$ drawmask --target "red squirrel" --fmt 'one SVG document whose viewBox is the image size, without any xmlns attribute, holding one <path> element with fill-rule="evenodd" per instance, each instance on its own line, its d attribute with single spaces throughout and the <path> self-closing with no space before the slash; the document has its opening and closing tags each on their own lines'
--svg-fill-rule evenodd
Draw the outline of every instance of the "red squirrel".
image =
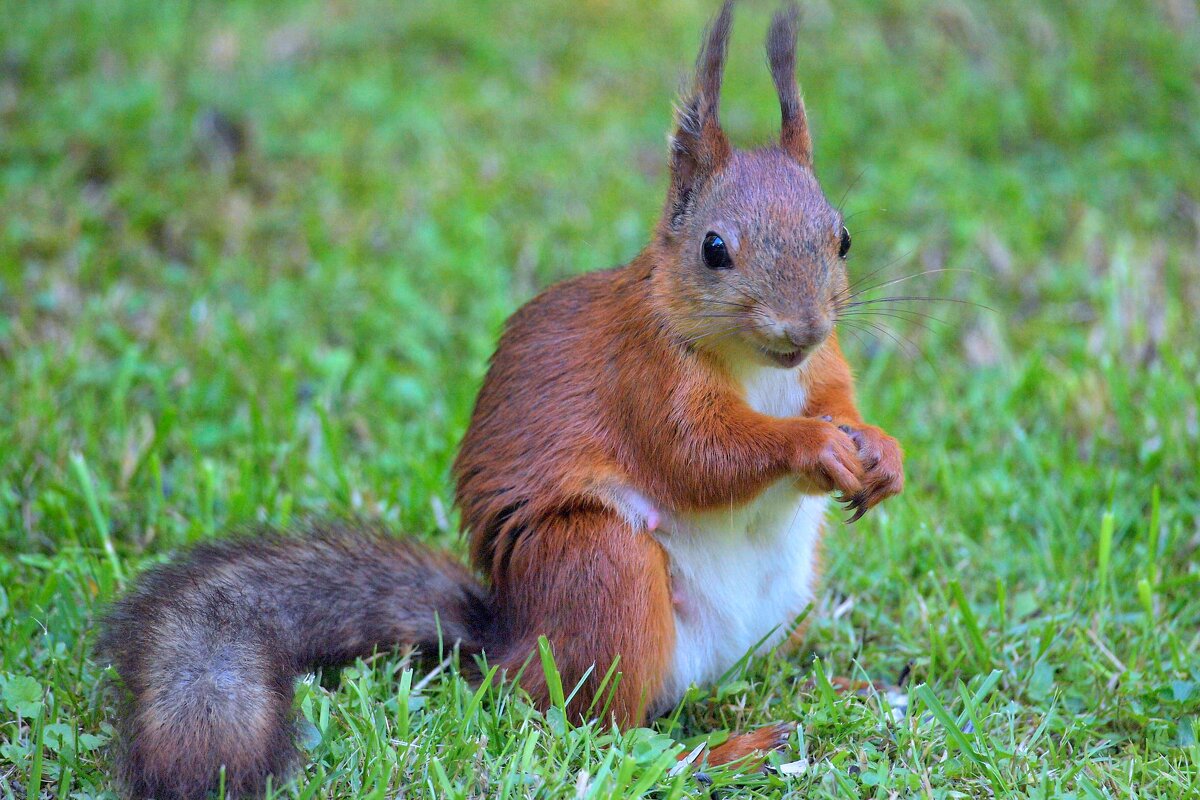
<svg viewBox="0 0 1200 800">
<path fill-rule="evenodd" d="M 903 488 L 902 454 L 896 440 L 858 415 L 851 376 L 833 329 L 849 293 L 845 262 L 851 241 L 840 212 L 828 202 L 814 174 L 810 134 L 795 78 L 796 10 L 786 7 L 771 22 L 766 49 L 783 116 L 779 143 L 751 151 L 734 150 L 718 122 L 719 97 L 732 9 L 728 1 L 708 28 L 692 86 L 682 99 L 670 148 L 670 186 L 651 241 L 628 265 L 569 279 L 545 290 L 510 317 L 492 361 L 453 470 L 473 571 L 417 543 L 348 524 L 206 544 L 149 573 L 107 614 L 99 646 L 126 684 L 117 767 L 124 791 L 132 797 L 200 798 L 223 780 L 229 796 L 253 796 L 290 773 L 297 761 L 292 703 L 295 676 L 405 643 L 431 649 L 446 641 L 515 675 L 545 635 L 567 687 L 583 682 L 569 712 L 584 719 L 613 661 L 621 673 L 606 707 L 618 726 L 639 726 L 676 706 L 689 686 L 709 684 L 756 646 L 760 652 L 797 637 L 788 630 L 813 599 L 829 495 L 835 492 L 858 516 Z M 734 736 L 707 756 L 715 764 L 783 745 L 787 729 L 777 726 Z M 525 669 L 520 685 L 540 707 L 551 702 L 542 670 Z"/>
</svg>

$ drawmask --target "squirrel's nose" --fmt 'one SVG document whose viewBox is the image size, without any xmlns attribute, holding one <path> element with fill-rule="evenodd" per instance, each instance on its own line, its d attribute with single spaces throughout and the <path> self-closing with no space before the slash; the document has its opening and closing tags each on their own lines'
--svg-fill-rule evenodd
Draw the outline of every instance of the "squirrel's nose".
<svg viewBox="0 0 1200 800">
<path fill-rule="evenodd" d="M 816 346 L 825 340 L 832 330 L 832 325 L 827 321 L 808 321 L 803 323 L 789 324 L 784 327 L 784 337 L 799 350 L 808 350 Z"/>
</svg>

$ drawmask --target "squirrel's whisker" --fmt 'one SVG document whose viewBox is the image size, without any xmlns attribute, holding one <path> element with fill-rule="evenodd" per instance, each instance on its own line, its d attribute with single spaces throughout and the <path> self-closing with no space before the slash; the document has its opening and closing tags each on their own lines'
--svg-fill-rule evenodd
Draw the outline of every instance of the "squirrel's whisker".
<svg viewBox="0 0 1200 800">
<path fill-rule="evenodd" d="M 922 320 L 927 320 L 945 325 L 949 323 L 944 319 L 937 317 L 925 312 L 907 308 L 886 306 L 884 309 L 857 307 L 837 311 L 835 317 L 839 319 L 854 316 L 864 316 L 877 315 L 890 316 L 915 322 Z"/>
<path fill-rule="evenodd" d="M 856 308 L 881 303 L 888 303 L 918 301 L 954 303 L 971 306 L 996 313 L 995 309 L 984 304 L 969 300 L 932 296 L 892 296 L 894 297 L 875 298 L 843 304 L 842 308 Z"/>
<path fill-rule="evenodd" d="M 727 301 L 712 299 L 708 299 L 704 302 L 733 307 L 748 310 L 752 307 L 750 304 L 744 303 L 738 303 Z"/>
<path fill-rule="evenodd" d="M 857 290 L 849 295 L 853 298 L 865 293 L 920 277 L 939 273 L 958 272 L 974 273 L 974 270 L 958 268 L 937 268 L 894 278 L 875 285 Z"/>
<path fill-rule="evenodd" d="M 881 266 L 870 272 L 850 282 L 847 286 L 839 295 L 844 295 L 847 297 L 852 297 L 863 291 L 869 291 L 860 288 L 864 282 L 870 279 L 899 262 L 908 258 L 915 252 L 915 247 L 888 261 Z"/>
<path fill-rule="evenodd" d="M 873 330 L 890 338 L 905 354 L 910 354 L 905 345 L 915 348 L 915 344 L 906 340 L 903 342 L 888 328 L 884 325 L 868 320 L 860 320 L 859 323 L 868 327 Z"/>
<path fill-rule="evenodd" d="M 887 211 L 883 208 L 868 208 L 866 209 L 862 209 L 844 217 L 843 221 L 846 222 L 860 215 L 877 211 Z"/>
<path fill-rule="evenodd" d="M 860 335 L 860 329 L 850 326 L 846 326 L 844 330 L 854 336 L 861 346 L 865 348 L 867 344 Z"/>
<path fill-rule="evenodd" d="M 760 323 L 756 324 L 749 324 L 735 325 L 715 331 L 709 332 L 683 340 L 684 345 L 689 346 L 701 340 L 711 336 L 716 336 L 715 342 L 729 335 L 740 332 L 747 332 L 761 328 L 766 327 L 766 323 Z"/>
<path fill-rule="evenodd" d="M 843 211 L 845 202 L 851 191 L 859 182 L 865 173 L 867 168 L 865 167 L 859 171 L 859 172 L 844 191 L 836 206 L 840 214 Z"/>
<path fill-rule="evenodd" d="M 918 356 L 936 373 L 937 366 L 923 349 L 909 338 L 894 331 L 885 325 L 867 319 L 857 320 L 858 324 L 864 324 L 886 336 L 894 342 L 905 355 L 911 358 Z"/>
<path fill-rule="evenodd" d="M 873 311 L 869 312 L 858 312 L 845 315 L 847 317 L 859 317 L 864 319 L 876 316 L 899 320 L 903 321 L 916 326 L 930 333 L 934 333 L 934 329 L 930 326 L 919 320 L 904 316 L 899 313 L 883 311 Z M 839 317 L 840 321 L 846 317 Z M 934 320 L 940 323 L 941 320 Z"/>
<path fill-rule="evenodd" d="M 762 305 L 762 301 L 742 288 L 735 286 L 730 286 L 733 290 L 748 300 L 750 305 L 754 307 Z"/>
</svg>

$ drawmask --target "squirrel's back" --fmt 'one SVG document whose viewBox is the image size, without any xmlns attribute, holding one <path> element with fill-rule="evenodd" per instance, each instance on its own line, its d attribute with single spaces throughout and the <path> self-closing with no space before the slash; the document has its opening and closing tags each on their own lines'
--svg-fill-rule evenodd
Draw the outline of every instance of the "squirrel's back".
<svg viewBox="0 0 1200 800">
<path fill-rule="evenodd" d="M 471 532 L 472 563 L 495 582 L 499 577 L 493 568 L 520 529 L 537 524 L 540 515 L 590 495 L 612 464 L 623 458 L 626 416 L 639 413 L 636 404 L 667 395 L 684 377 L 678 348 L 669 346 L 657 320 L 650 282 L 652 257 L 644 253 L 626 266 L 583 274 L 552 285 L 521 307 L 507 322 L 478 398 L 454 466 L 457 503 L 463 514 L 463 527 Z"/>
</svg>

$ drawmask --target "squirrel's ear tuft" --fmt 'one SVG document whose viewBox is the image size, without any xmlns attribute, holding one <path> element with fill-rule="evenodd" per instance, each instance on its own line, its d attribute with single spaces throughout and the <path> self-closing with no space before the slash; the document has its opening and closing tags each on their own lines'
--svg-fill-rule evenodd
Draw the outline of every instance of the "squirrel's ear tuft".
<svg viewBox="0 0 1200 800">
<path fill-rule="evenodd" d="M 799 22 L 799 12 L 795 4 L 790 2 L 776 13 L 769 28 L 766 45 L 769 65 L 780 103 L 782 121 L 780 142 L 782 149 L 802 164 L 812 167 L 812 148 L 804 105 L 799 92 L 795 75 L 795 55 Z"/>
<path fill-rule="evenodd" d="M 733 0 L 726 0 L 717 16 L 709 25 L 697 60 L 696 71 L 691 87 L 684 93 L 676 114 L 676 129 L 671 139 L 671 185 L 669 201 L 670 224 L 674 228 L 687 212 L 699 184 L 722 167 L 732 151 L 719 122 L 719 100 L 728 40 L 732 23 Z"/>
</svg>

